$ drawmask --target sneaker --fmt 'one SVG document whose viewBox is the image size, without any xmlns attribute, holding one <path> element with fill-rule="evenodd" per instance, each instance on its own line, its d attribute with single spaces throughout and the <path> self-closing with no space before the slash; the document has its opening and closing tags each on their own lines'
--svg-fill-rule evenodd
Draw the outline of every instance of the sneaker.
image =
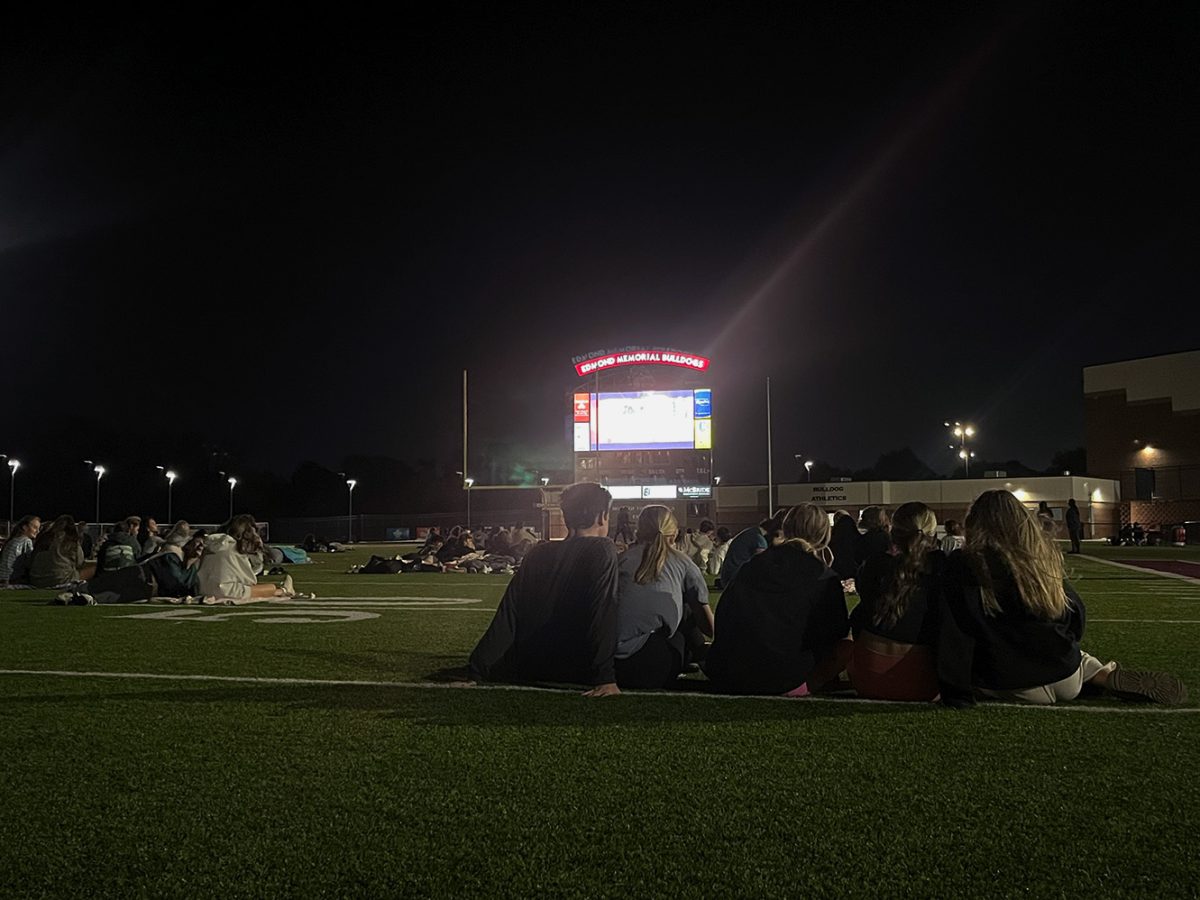
<svg viewBox="0 0 1200 900">
<path fill-rule="evenodd" d="M 56 596 L 50 603 L 50 605 L 68 605 L 74 596 L 74 592 L 66 591 Z"/>
<path fill-rule="evenodd" d="M 1124 699 L 1174 705 L 1184 703 L 1188 697 L 1186 687 L 1178 677 L 1168 673 L 1136 670 L 1119 667 L 1108 677 L 1107 690 Z"/>
<path fill-rule="evenodd" d="M 316 600 L 316 594 L 311 592 L 301 592 L 293 595 L 293 599 L 302 600 Z"/>
<path fill-rule="evenodd" d="M 76 593 L 68 605 L 92 606 L 96 605 L 96 600 L 92 595 L 84 593 Z"/>
</svg>

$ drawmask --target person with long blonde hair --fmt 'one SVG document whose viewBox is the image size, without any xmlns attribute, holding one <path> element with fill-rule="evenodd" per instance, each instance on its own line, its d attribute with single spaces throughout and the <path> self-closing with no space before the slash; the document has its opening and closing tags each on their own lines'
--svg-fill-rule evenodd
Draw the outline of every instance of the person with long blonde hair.
<svg viewBox="0 0 1200 900">
<path fill-rule="evenodd" d="M 674 547 L 680 529 L 673 513 L 667 506 L 651 505 L 642 509 L 637 521 L 635 542 L 621 554 L 618 570 L 617 646 L 615 660 L 617 685 L 624 688 L 657 688 L 670 686 L 687 664 L 704 652 L 704 637 L 713 635 L 713 614 L 708 602 L 708 588 L 700 569 L 688 555 Z"/>
<path fill-rule="evenodd" d="M 860 601 L 850 616 L 854 639 L 850 678 L 857 695 L 871 699 L 933 701 L 939 694 L 934 652 L 938 636 L 940 585 L 947 559 L 937 545 L 937 518 L 931 509 L 923 503 L 914 502 L 901 505 L 892 516 L 890 537 L 896 554 L 877 554 L 865 562 L 856 580 Z"/>
<path fill-rule="evenodd" d="M 847 608 L 840 576 L 828 566 L 830 530 L 828 515 L 822 508 L 806 503 L 788 509 L 782 521 L 782 541 L 747 561 L 719 600 L 715 620 L 715 639 L 702 668 L 718 689 L 736 693 L 763 694 L 804 694 L 835 682 L 849 657 Z"/>
<path fill-rule="evenodd" d="M 1126 698 L 1178 704 L 1186 699 L 1186 687 L 1172 674 L 1127 669 L 1115 662 L 1103 663 L 1080 648 L 1087 616 L 1083 602 L 1065 576 L 1062 553 L 1036 517 L 1007 490 L 986 491 L 976 499 L 966 517 L 966 547 L 951 557 L 946 576 L 946 597 L 953 628 L 943 627 L 936 657 L 944 702 L 950 705 L 971 705 L 974 690 L 987 697 L 1044 705 L 1076 698 L 1086 685 Z"/>
</svg>

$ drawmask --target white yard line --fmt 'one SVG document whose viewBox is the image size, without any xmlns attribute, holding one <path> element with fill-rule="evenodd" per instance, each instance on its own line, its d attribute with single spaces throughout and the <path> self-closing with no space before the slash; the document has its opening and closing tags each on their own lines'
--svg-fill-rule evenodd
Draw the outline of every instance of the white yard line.
<svg viewBox="0 0 1200 900">
<path fill-rule="evenodd" d="M 1089 560 L 1103 565 L 1110 566 L 1137 573 L 1144 576 L 1171 578 L 1195 585 L 1200 585 L 1200 578 L 1193 577 L 1171 572 L 1162 571 L 1089 556 Z M 1169 562 L 1173 560 L 1146 560 L 1153 561 Z M 1190 562 L 1185 560 L 1182 562 Z"/>
<path fill-rule="evenodd" d="M 1104 618 L 1095 618 L 1087 617 L 1087 623 L 1127 623 L 1150 624 L 1200 624 L 1200 620 L 1168 620 L 1156 619 L 1152 620 L 1146 619 Z"/>
<path fill-rule="evenodd" d="M 376 681 L 192 674 L 99 672 L 56 670 L 0 669 L 0 675 L 19 676 L 205 682 L 292 686 L 363 687 L 424 690 L 466 689 L 470 690 L 530 692 L 561 694 L 580 694 L 579 688 L 556 688 L 526 685 L 465 685 L 461 683 Z M 635 691 L 623 693 L 625 697 L 654 697 L 691 698 L 733 702 L 762 701 L 802 703 L 831 703 L 843 705 L 892 706 L 915 710 L 930 709 L 930 704 L 843 697 L 820 697 L 792 698 L 781 696 L 743 696 L 691 691 Z M 1146 706 L 1081 706 L 1068 704 L 1047 706 L 1039 706 L 988 701 L 979 704 L 979 708 L 1001 708 L 1031 711 L 1138 714 L 1200 714 L 1200 707 L 1169 708 Z"/>
</svg>

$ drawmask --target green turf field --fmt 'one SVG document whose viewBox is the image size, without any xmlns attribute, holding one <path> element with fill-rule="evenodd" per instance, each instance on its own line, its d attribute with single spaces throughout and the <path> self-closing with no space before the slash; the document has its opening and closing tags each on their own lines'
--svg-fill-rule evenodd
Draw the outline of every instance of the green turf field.
<svg viewBox="0 0 1200 900">
<path fill-rule="evenodd" d="M 1086 647 L 1097 656 L 1176 671 L 1189 685 L 1193 699 L 1181 710 L 1089 701 L 1047 710 L 985 705 L 969 711 L 836 700 L 722 698 L 693 693 L 584 700 L 576 692 L 448 687 L 448 670 L 461 666 L 504 590 L 503 575 L 344 575 L 371 547 L 289 570 L 316 602 L 227 608 L 46 606 L 47 592 L 0 592 L 0 892 L 6 895 L 307 895 L 794 896 L 871 895 L 1195 896 L 1200 889 L 1200 585 L 1074 557 L 1068 563 L 1090 613 Z M 1103 558 L 1199 558 L 1193 550 L 1092 549 Z"/>
</svg>

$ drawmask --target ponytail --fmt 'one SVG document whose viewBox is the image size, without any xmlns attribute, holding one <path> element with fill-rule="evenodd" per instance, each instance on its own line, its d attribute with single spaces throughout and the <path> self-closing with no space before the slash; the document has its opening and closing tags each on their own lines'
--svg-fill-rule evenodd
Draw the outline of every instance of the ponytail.
<svg viewBox="0 0 1200 900">
<path fill-rule="evenodd" d="M 639 516 L 635 541 L 643 546 L 641 561 L 634 576 L 635 584 L 644 585 L 659 579 L 671 552 L 671 544 L 678 533 L 678 525 L 674 515 L 667 506 L 653 505 L 644 508 Z"/>
<path fill-rule="evenodd" d="M 919 585 L 921 576 L 925 572 L 927 554 L 936 547 L 936 517 L 930 508 L 923 504 L 914 502 L 902 505 L 896 512 L 892 522 L 892 540 L 898 551 L 896 564 L 883 588 L 874 619 L 874 624 L 892 627 L 904 616 L 909 601 Z"/>
</svg>

